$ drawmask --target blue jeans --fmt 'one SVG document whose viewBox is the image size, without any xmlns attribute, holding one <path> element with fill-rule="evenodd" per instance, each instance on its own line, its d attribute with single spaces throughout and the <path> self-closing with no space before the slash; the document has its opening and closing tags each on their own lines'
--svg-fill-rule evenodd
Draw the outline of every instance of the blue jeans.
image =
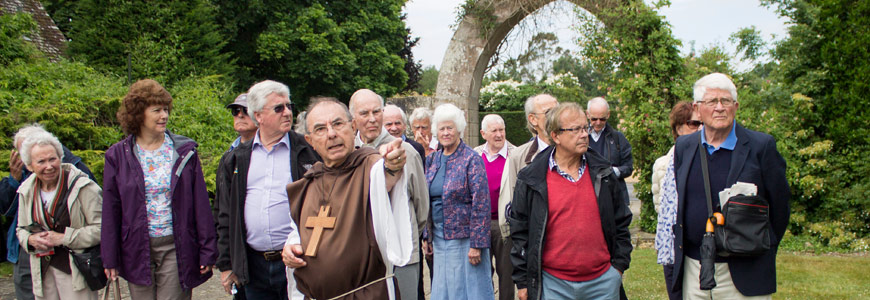
<svg viewBox="0 0 870 300">
<path fill-rule="evenodd" d="M 264 257 L 248 249 L 247 253 L 248 273 L 249 281 L 244 287 L 246 299 L 281 300 L 288 300 L 287 282 L 285 266 L 281 260 L 271 261 L 266 261 Z"/>
<path fill-rule="evenodd" d="M 609 299 L 618 300 L 620 297 L 620 289 L 622 282 L 622 278 L 618 271 L 611 266 L 608 271 L 597 278 L 588 281 L 578 282 L 563 280 L 551 275 L 543 270 L 542 289 L 543 299 L 568 299 L 572 300 L 589 299 Z"/>
</svg>

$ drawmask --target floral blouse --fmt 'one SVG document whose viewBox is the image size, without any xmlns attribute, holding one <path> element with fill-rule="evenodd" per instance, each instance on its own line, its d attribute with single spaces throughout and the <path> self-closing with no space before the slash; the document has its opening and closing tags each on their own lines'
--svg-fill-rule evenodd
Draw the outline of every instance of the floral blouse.
<svg viewBox="0 0 870 300">
<path fill-rule="evenodd" d="M 171 176 L 173 161 L 174 144 L 170 137 L 165 132 L 164 142 L 158 149 L 151 151 L 145 150 L 137 146 L 138 159 L 144 174 L 146 207 L 148 224 L 149 237 L 161 237 L 173 235 L 172 220 L 171 195 Z"/>
<path fill-rule="evenodd" d="M 655 248 L 657 251 L 657 263 L 665 265 L 674 263 L 674 239 L 673 226 L 676 222 L 677 216 L 677 208 L 678 196 L 676 187 L 674 166 L 673 159 L 673 153 L 670 154 L 667 165 L 667 171 L 662 179 L 661 202 L 661 210 L 658 216 L 655 241 Z"/>
</svg>

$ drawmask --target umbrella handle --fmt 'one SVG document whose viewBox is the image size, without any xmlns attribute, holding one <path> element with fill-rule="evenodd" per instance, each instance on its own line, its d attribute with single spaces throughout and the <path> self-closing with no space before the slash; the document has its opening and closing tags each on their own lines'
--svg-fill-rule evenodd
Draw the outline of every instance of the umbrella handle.
<svg viewBox="0 0 870 300">
<path fill-rule="evenodd" d="M 714 231 L 714 227 L 712 221 L 712 219 L 715 217 L 711 217 L 707 219 L 706 226 L 706 232 L 709 233 L 713 233 Z"/>
</svg>

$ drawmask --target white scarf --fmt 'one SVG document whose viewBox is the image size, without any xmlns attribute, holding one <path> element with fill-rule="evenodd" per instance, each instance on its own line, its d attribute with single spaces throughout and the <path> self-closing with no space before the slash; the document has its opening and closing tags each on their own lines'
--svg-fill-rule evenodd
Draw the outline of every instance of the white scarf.
<svg viewBox="0 0 870 300">
<path fill-rule="evenodd" d="M 383 260 L 386 266 L 386 276 L 393 275 L 394 266 L 405 266 L 410 260 L 413 249 L 412 229 L 410 219 L 410 208 L 408 200 L 406 175 L 402 174 L 390 193 L 386 192 L 386 178 L 384 172 L 384 159 L 379 159 L 372 168 L 370 175 L 370 204 L 374 234 Z M 387 286 L 390 300 L 394 300 L 396 290 L 392 279 L 387 279 Z"/>
</svg>

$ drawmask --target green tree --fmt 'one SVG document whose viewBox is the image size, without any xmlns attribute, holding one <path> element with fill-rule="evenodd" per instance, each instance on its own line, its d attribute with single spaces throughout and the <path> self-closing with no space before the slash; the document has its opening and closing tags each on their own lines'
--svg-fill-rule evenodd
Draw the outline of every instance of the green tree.
<svg viewBox="0 0 870 300">
<path fill-rule="evenodd" d="M 99 70 L 121 75 L 128 74 L 128 59 L 130 64 L 130 75 L 133 79 L 152 78 L 170 86 L 175 82 L 191 75 L 231 74 L 234 68 L 228 54 L 219 53 L 226 42 L 215 21 L 215 7 L 205 0 L 179 1 L 155 1 L 85 0 L 73 4 L 63 1 L 55 1 L 48 7 L 54 7 L 60 15 L 72 19 L 62 19 L 61 24 L 68 23 L 69 52 L 73 59 L 82 61 Z"/>
<path fill-rule="evenodd" d="M 680 97 L 675 90 L 683 79 L 684 66 L 677 47 L 681 43 L 673 37 L 669 24 L 650 7 L 640 0 L 629 0 L 613 8 L 604 9 L 594 16 L 584 11 L 579 11 L 579 18 L 584 21 L 580 24 L 582 55 L 600 72 L 608 75 L 600 87 L 607 91 L 604 97 L 614 104 L 613 108 L 619 115 L 612 120 L 620 120 L 620 125 L 632 146 L 635 175 L 639 180 L 634 189 L 642 203 L 642 209 L 639 217 L 641 228 L 647 231 L 654 231 L 656 222 L 656 214 L 652 204 L 652 198 L 650 190 L 652 165 L 657 158 L 665 153 L 673 143 L 667 123 L 669 110 Z"/>
<path fill-rule="evenodd" d="M 399 55 L 407 45 L 406 38 L 409 33 L 401 19 L 401 10 L 405 0 L 375 1 L 267 1 L 214 0 L 219 12 L 218 20 L 230 40 L 223 51 L 234 55 L 241 67 L 237 76 L 243 86 L 266 78 L 277 80 L 289 85 L 293 94 L 291 99 L 298 104 L 305 104 L 308 97 L 320 94 L 335 96 L 345 100 L 355 89 L 368 88 L 386 96 L 402 91 L 407 83 L 408 75 L 405 69 L 407 59 Z"/>
<path fill-rule="evenodd" d="M 431 65 L 426 67 L 422 70 L 421 77 L 417 88 L 414 89 L 416 92 L 422 95 L 434 95 L 436 90 L 439 73 L 439 70 L 434 66 Z"/>
<path fill-rule="evenodd" d="M 16 13 L 14 14 L 4 14 L 0 15 L 0 65 L 6 65 L 16 60 L 27 60 L 39 56 L 39 52 L 32 44 L 25 42 L 24 37 L 31 33 L 36 28 L 36 24 L 31 15 L 24 13 Z"/>
</svg>

